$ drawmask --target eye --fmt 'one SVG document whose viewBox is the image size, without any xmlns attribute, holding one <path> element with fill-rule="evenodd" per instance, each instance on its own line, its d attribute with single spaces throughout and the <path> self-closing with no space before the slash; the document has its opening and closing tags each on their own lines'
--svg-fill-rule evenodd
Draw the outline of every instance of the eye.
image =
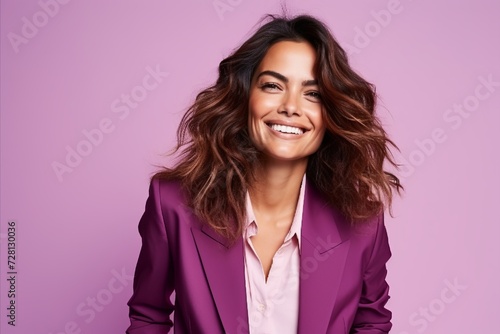
<svg viewBox="0 0 500 334">
<path fill-rule="evenodd" d="M 265 90 L 269 89 L 272 90 L 280 89 L 280 88 L 277 84 L 273 83 L 265 83 L 260 86 L 263 89 L 267 89 Z"/>
<path fill-rule="evenodd" d="M 308 92 L 307 95 L 313 97 L 315 99 L 319 99 L 317 100 L 321 99 L 321 96 L 319 92 L 317 91 L 310 91 L 312 92 Z"/>
</svg>

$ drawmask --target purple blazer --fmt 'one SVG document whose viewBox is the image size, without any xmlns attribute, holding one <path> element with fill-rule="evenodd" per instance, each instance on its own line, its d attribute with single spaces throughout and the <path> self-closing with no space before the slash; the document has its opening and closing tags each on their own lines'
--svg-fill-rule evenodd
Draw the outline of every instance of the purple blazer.
<svg viewBox="0 0 500 334">
<path fill-rule="evenodd" d="M 131 325 L 127 329 L 126 334 L 166 334 L 173 328 L 176 334 L 187 333 L 229 333 L 233 334 L 248 333 L 248 319 L 244 272 L 244 245 L 241 237 L 232 245 L 210 228 L 202 224 L 189 208 L 177 182 L 154 179 L 151 183 L 144 213 L 139 223 L 139 231 L 142 238 L 142 245 L 135 271 L 132 296 L 128 302 Z M 386 282 L 386 263 L 391 256 L 383 213 L 363 225 L 351 227 L 339 212 L 327 204 L 322 196 L 310 181 L 306 183 L 301 238 L 298 334 L 355 333 L 373 334 L 388 333 L 391 328 L 391 312 L 384 307 L 389 298 L 389 288 Z M 175 290 L 175 303 L 170 302 L 170 297 Z"/>
</svg>

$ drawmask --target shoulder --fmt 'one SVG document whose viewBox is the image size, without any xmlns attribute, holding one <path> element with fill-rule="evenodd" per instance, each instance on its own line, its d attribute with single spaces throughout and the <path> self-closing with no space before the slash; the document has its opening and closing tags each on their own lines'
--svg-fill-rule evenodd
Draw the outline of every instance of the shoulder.
<svg viewBox="0 0 500 334">
<path fill-rule="evenodd" d="M 153 177 L 150 182 L 149 193 L 154 197 L 162 204 L 162 207 L 166 205 L 174 205 L 183 204 L 187 203 L 185 194 L 182 188 L 181 182 L 178 180 L 162 179 L 164 178 Z"/>
<path fill-rule="evenodd" d="M 153 177 L 150 182 L 149 191 L 149 201 L 154 202 L 154 206 L 159 214 L 163 217 L 164 221 L 167 221 L 171 224 L 178 221 L 191 222 L 195 220 L 195 216 L 192 210 L 188 205 L 187 195 L 183 188 L 181 183 L 179 180 L 175 180 Z"/>
<path fill-rule="evenodd" d="M 307 236 L 311 239 L 324 236 L 332 236 L 330 239 L 340 244 L 345 242 L 349 243 L 351 252 L 360 255 L 367 263 L 376 251 L 379 251 L 390 257 L 386 230 L 384 223 L 384 212 L 381 212 L 366 219 L 352 223 L 338 208 L 328 202 L 325 196 L 309 181 L 306 191 L 306 201 L 304 204 L 304 223 L 303 230 Z"/>
<path fill-rule="evenodd" d="M 308 181 L 306 191 L 305 204 L 317 219 L 333 222 L 339 233 L 343 239 L 355 237 L 355 238 L 368 239 L 373 238 L 384 229 L 384 213 L 383 211 L 368 218 L 351 223 L 350 219 L 344 215 L 338 207 L 328 202 L 327 198 L 321 192 L 312 182 Z"/>
<path fill-rule="evenodd" d="M 385 229 L 384 216 L 384 212 L 380 212 L 380 213 L 373 216 L 364 220 L 353 223 L 350 228 L 352 235 L 362 237 L 374 238 L 381 233 Z"/>
<path fill-rule="evenodd" d="M 338 208 L 328 202 L 325 196 L 314 186 L 312 182 L 307 182 L 304 206 L 302 232 L 314 244 L 316 239 L 321 238 L 328 237 L 332 244 L 340 244 L 348 242 L 352 251 L 357 252 L 367 260 L 372 252 L 378 240 L 382 240 L 387 239 L 384 224 L 384 214 L 383 212 L 363 220 L 352 223 Z"/>
</svg>

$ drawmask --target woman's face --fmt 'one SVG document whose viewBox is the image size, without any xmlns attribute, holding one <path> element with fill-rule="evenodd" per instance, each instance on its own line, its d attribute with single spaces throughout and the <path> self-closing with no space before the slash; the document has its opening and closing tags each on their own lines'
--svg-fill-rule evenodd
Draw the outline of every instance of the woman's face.
<svg viewBox="0 0 500 334">
<path fill-rule="evenodd" d="M 314 68 L 316 56 L 315 51 L 311 45 L 305 42 L 280 41 L 271 46 L 257 68 L 251 82 L 249 97 L 249 134 L 255 146 L 269 158 L 279 160 L 305 160 L 319 148 L 325 132 L 325 127 L 322 117 L 322 105 L 314 75 Z"/>
</svg>

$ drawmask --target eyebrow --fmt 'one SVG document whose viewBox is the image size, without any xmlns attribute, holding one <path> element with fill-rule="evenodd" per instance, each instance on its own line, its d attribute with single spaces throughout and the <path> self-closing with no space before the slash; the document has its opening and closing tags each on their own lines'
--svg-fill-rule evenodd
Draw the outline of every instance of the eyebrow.
<svg viewBox="0 0 500 334">
<path fill-rule="evenodd" d="M 290 82 L 289 81 L 289 79 L 285 76 L 277 72 L 269 70 L 267 70 L 260 73 L 259 74 L 256 79 L 257 79 L 264 75 L 269 75 L 274 77 L 286 83 Z M 305 80 L 302 82 L 302 86 L 311 86 L 316 85 L 318 84 L 317 80 L 313 79 L 315 80 Z"/>
</svg>

